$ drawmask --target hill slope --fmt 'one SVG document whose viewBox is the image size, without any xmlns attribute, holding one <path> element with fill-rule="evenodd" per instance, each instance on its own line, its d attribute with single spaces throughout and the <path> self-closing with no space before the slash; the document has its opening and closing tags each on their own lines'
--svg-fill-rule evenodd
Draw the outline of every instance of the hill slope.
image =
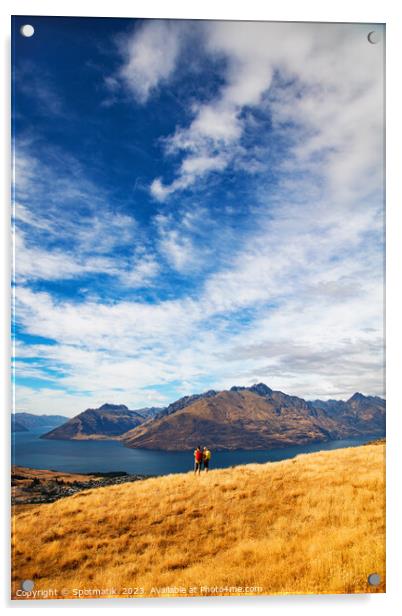
<svg viewBox="0 0 402 616">
<path fill-rule="evenodd" d="M 137 412 L 130 410 L 124 405 L 105 404 L 97 409 L 88 409 L 51 431 L 41 436 L 41 438 L 48 439 L 75 440 L 86 440 L 107 438 L 119 436 L 137 426 L 144 421 L 144 417 Z"/>
<path fill-rule="evenodd" d="M 13 558 L 13 587 L 15 592 L 21 579 L 34 579 L 36 589 L 72 589 L 115 588 L 115 592 L 105 596 L 123 596 L 123 588 L 144 588 L 144 596 L 159 596 L 151 591 L 153 587 L 197 587 L 195 594 L 215 594 L 204 587 L 249 586 L 263 588 L 254 593 L 341 593 L 384 592 L 384 582 L 378 587 L 368 587 L 367 576 L 374 571 L 385 579 L 384 528 L 385 521 L 384 444 L 372 444 L 360 447 L 315 453 L 276 463 L 217 470 L 196 477 L 191 473 L 152 478 L 141 482 L 86 491 L 48 505 L 36 506 L 16 514 L 14 521 Z M 237 589 L 222 594 L 241 594 Z"/>
<path fill-rule="evenodd" d="M 127 447 L 169 450 L 189 450 L 200 444 L 206 444 L 214 449 L 261 449 L 329 440 L 364 435 L 377 435 L 385 431 L 385 402 L 378 398 L 374 399 L 357 394 L 346 402 L 338 401 L 338 410 L 326 408 L 324 403 L 320 406 L 318 401 L 310 403 L 300 398 L 275 391 L 261 383 L 248 388 L 235 386 L 229 391 L 211 391 L 199 396 L 183 398 L 169 407 L 155 418 L 130 431 L 121 438 Z"/>
</svg>

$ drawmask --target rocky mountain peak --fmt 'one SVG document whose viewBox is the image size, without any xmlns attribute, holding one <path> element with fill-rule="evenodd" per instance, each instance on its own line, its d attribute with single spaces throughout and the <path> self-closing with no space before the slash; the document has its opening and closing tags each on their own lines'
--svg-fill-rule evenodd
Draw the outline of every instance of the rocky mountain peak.
<svg viewBox="0 0 402 616">
<path fill-rule="evenodd" d="M 185 396 L 176 401 L 172 403 L 161 411 L 157 416 L 159 417 L 172 414 L 179 410 L 181 410 L 192 404 L 198 400 L 206 398 L 210 398 L 216 396 L 218 392 L 214 390 L 209 390 L 201 394 L 197 394 Z"/>
<path fill-rule="evenodd" d="M 264 397 L 269 396 L 273 393 L 273 390 L 263 383 L 259 383 L 247 388 L 251 391 L 259 395 Z"/>
<path fill-rule="evenodd" d="M 103 411 L 127 411 L 129 410 L 127 406 L 123 404 L 118 405 L 109 403 L 106 403 L 101 406 L 96 410 Z"/>
</svg>

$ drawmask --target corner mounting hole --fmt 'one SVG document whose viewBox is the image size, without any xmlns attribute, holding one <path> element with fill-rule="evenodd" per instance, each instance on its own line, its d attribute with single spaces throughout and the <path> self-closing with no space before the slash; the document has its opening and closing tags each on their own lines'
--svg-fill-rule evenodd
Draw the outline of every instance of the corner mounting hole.
<svg viewBox="0 0 402 616">
<path fill-rule="evenodd" d="M 378 32 L 376 31 L 372 31 L 368 33 L 367 37 L 368 41 L 372 44 L 377 44 L 380 40 L 380 36 Z"/>
<path fill-rule="evenodd" d="M 377 586 L 380 584 L 381 580 L 380 575 L 376 573 L 373 573 L 368 576 L 368 581 L 369 585 L 373 586 Z"/>
<path fill-rule="evenodd" d="M 31 580 L 29 579 L 25 579 L 27 580 L 22 581 L 21 586 L 23 590 L 27 592 L 31 592 L 33 590 L 34 586 L 34 582 Z"/>
<path fill-rule="evenodd" d="M 21 35 L 28 38 L 33 36 L 35 31 L 34 27 L 33 26 L 29 24 L 24 24 L 26 25 L 21 26 L 20 31 Z"/>
</svg>

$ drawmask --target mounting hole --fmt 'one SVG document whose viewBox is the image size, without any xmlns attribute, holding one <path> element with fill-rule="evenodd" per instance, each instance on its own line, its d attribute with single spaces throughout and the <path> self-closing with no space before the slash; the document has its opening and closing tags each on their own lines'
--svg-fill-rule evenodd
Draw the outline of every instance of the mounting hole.
<svg viewBox="0 0 402 616">
<path fill-rule="evenodd" d="M 372 44 L 377 44 L 380 40 L 380 34 L 376 31 L 372 31 L 368 33 L 367 37 L 368 41 Z"/>
<path fill-rule="evenodd" d="M 380 575 L 376 573 L 373 573 L 368 576 L 368 581 L 369 585 L 373 586 L 377 586 L 380 584 L 381 580 Z"/>
<path fill-rule="evenodd" d="M 25 579 L 21 584 L 22 590 L 27 591 L 25 592 L 30 592 L 33 590 L 34 586 L 34 582 L 31 580 L 29 579 Z"/>
<path fill-rule="evenodd" d="M 33 36 L 35 31 L 33 26 L 29 24 L 24 24 L 26 25 L 21 26 L 20 31 L 21 35 L 28 38 Z"/>
</svg>

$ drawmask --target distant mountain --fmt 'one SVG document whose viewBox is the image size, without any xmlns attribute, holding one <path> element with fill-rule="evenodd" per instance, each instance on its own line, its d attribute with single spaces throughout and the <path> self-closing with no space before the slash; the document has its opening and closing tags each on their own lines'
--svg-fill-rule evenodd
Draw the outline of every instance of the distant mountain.
<svg viewBox="0 0 402 616">
<path fill-rule="evenodd" d="M 144 407 L 146 408 L 137 409 L 136 412 L 142 416 L 147 419 L 149 418 L 153 418 L 159 414 L 163 409 L 162 407 Z"/>
<path fill-rule="evenodd" d="M 16 420 L 14 415 L 12 415 L 11 422 L 11 431 L 14 432 L 28 432 L 28 429 L 21 423 L 17 420 Z"/>
<path fill-rule="evenodd" d="M 351 428 L 363 431 L 369 426 L 375 430 L 385 430 L 385 415 L 386 403 L 382 398 L 375 396 L 365 396 L 358 392 L 345 402 L 333 400 L 323 401 L 317 400 L 310 403 L 316 408 L 320 408 L 325 410 L 326 414 L 338 421 L 340 421 Z"/>
<path fill-rule="evenodd" d="M 88 409 L 64 423 L 60 426 L 41 436 L 41 438 L 48 439 L 73 440 L 88 440 L 114 438 L 134 428 L 144 422 L 144 418 L 138 411 L 130 410 L 124 405 L 105 404 L 96 409 Z"/>
<path fill-rule="evenodd" d="M 12 431 L 24 431 L 35 430 L 41 428 L 48 430 L 51 428 L 56 427 L 64 423 L 68 420 L 68 417 L 57 415 L 39 415 L 23 412 L 18 412 L 12 415 Z"/>
<path fill-rule="evenodd" d="M 168 450 L 188 450 L 199 444 L 206 444 L 215 449 L 261 449 L 325 441 L 357 436 L 376 436 L 385 433 L 385 401 L 380 398 L 356 394 L 347 401 L 308 402 L 296 396 L 291 396 L 279 391 L 275 391 L 262 383 L 247 387 L 234 386 L 228 391 L 217 392 L 212 390 L 205 393 L 183 398 L 163 409 L 154 419 L 150 419 L 127 433 L 121 438 L 127 447 Z"/>
</svg>

